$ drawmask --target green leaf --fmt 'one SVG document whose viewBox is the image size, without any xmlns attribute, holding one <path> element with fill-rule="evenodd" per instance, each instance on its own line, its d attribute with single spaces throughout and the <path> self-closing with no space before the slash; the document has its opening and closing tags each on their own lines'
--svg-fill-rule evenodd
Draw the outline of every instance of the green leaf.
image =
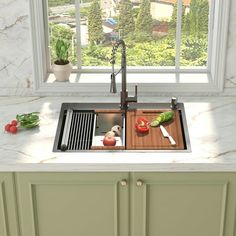
<svg viewBox="0 0 236 236">
<path fill-rule="evenodd" d="M 36 112 L 33 112 L 31 113 L 16 115 L 17 122 L 18 121 L 20 124 L 20 128 L 33 128 L 39 125 L 40 121 L 38 114 L 40 113 Z"/>
</svg>

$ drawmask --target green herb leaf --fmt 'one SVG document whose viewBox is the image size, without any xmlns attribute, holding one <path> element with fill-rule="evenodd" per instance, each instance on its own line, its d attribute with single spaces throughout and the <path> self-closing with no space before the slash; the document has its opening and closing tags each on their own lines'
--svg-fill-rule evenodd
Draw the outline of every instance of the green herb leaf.
<svg viewBox="0 0 236 236">
<path fill-rule="evenodd" d="M 33 128 L 39 125 L 40 121 L 39 116 L 39 112 L 31 112 L 33 113 L 21 114 L 16 115 L 16 118 L 19 123 L 20 123 L 20 127 L 25 128 Z"/>
</svg>

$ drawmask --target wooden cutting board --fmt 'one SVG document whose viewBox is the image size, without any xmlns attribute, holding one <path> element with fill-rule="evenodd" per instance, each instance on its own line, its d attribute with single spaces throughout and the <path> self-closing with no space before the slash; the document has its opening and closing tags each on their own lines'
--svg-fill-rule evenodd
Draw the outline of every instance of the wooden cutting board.
<svg viewBox="0 0 236 236">
<path fill-rule="evenodd" d="M 176 110 L 174 115 L 174 119 L 172 121 L 168 122 L 162 124 L 166 129 L 168 133 L 172 136 L 176 143 L 176 146 L 171 146 L 168 138 L 164 138 L 161 132 L 160 127 L 151 127 L 148 133 L 143 134 L 137 133 L 135 129 L 135 125 L 137 118 L 142 117 L 146 118 L 150 122 L 156 118 L 160 113 L 167 111 L 168 110 L 146 110 L 142 109 L 142 110 L 127 111 L 126 132 L 126 148 L 129 150 L 184 150 L 184 142 L 182 129 L 181 124 L 180 115 L 180 111 Z"/>
</svg>

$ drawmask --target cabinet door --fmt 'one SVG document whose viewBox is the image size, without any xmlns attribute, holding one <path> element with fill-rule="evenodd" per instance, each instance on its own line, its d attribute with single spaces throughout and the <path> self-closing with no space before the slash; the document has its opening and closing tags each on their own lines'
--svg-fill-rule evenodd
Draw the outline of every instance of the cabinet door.
<svg viewBox="0 0 236 236">
<path fill-rule="evenodd" d="M 0 235 L 3 236 L 15 236 L 19 235 L 18 228 L 17 220 L 16 205 L 16 201 L 14 187 L 13 174 L 9 173 L 0 173 Z"/>
<path fill-rule="evenodd" d="M 132 197 L 133 204 L 131 206 L 133 220 L 131 228 L 132 236 L 224 236 L 224 232 L 227 194 L 227 185 L 229 177 L 225 174 L 182 173 L 136 173 L 132 175 L 133 184 Z M 226 234 L 233 236 L 233 231 L 232 234 Z M 227 218 L 232 221 L 233 219 Z M 235 204 L 233 209 L 235 210 Z"/>
<path fill-rule="evenodd" d="M 123 179 L 128 179 L 128 173 L 17 173 L 17 181 L 19 202 L 20 216 L 22 235 L 27 236 L 128 236 L 128 187 L 125 182 L 119 182 Z"/>
</svg>

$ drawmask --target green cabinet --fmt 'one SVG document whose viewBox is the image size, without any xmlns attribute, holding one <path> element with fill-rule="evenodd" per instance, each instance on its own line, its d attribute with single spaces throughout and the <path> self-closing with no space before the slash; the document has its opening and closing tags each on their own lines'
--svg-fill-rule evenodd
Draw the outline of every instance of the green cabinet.
<svg viewBox="0 0 236 236">
<path fill-rule="evenodd" d="M 128 215 L 128 187 L 126 181 L 128 178 L 128 173 L 16 173 L 18 188 L 19 206 L 21 230 L 23 236 L 111 236 L 128 236 L 128 226 L 129 222 Z"/>
<path fill-rule="evenodd" d="M 236 236 L 236 173 L 140 173 L 135 173 L 16 173 L 19 215 L 22 236 L 123 236 Z"/>
<path fill-rule="evenodd" d="M 132 221 L 131 236 L 235 236 L 235 220 L 236 192 L 236 174 L 198 173 L 133 173 L 132 178 L 133 182 L 132 187 L 132 194 L 131 217 Z"/>
<path fill-rule="evenodd" d="M 17 216 L 16 205 L 16 197 L 14 189 L 15 186 L 13 182 L 13 174 L 9 173 L 0 173 L 0 236 L 17 236 L 19 235 L 18 228 Z"/>
</svg>

